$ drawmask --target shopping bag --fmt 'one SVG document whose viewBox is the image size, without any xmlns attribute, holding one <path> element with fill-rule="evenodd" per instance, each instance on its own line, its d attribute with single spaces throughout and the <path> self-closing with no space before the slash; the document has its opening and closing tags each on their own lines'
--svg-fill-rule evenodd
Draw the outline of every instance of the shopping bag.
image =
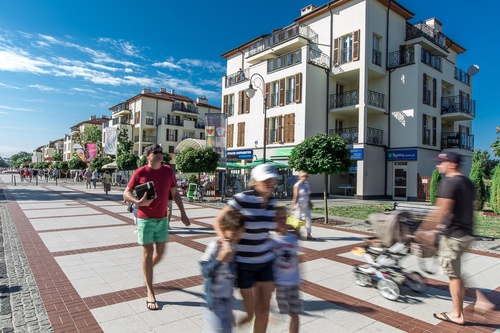
<svg viewBox="0 0 500 333">
<path fill-rule="evenodd" d="M 287 219 L 286 223 L 289 225 L 290 225 L 296 230 L 300 230 L 300 228 L 302 225 L 302 221 L 298 218 L 292 215 L 287 215 Z"/>
</svg>

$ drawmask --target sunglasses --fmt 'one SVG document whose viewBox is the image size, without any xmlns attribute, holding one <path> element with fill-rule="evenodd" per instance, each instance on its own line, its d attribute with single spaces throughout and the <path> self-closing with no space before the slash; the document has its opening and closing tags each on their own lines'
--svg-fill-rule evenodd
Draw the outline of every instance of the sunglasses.
<svg viewBox="0 0 500 333">
<path fill-rule="evenodd" d="M 159 154 L 163 154 L 163 151 L 153 151 L 152 153 L 155 155 Z"/>
</svg>

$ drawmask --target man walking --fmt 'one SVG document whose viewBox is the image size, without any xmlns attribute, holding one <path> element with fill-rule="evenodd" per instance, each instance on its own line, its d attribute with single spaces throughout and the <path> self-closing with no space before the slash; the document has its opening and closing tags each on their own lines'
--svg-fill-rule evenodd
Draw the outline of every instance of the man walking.
<svg viewBox="0 0 500 333">
<path fill-rule="evenodd" d="M 437 223 L 436 229 L 441 230 L 443 234 L 440 239 L 439 248 L 440 265 L 444 274 L 450 278 L 449 287 L 453 305 L 453 312 L 434 313 L 433 316 L 438 319 L 460 325 L 465 325 L 463 306 L 465 291 L 464 283 L 461 277 L 461 256 L 467 251 L 474 239 L 473 232 L 473 203 L 475 192 L 474 184 L 460 172 L 460 156 L 452 152 L 440 154 L 434 161 L 440 162 L 437 166 L 439 172 L 445 176 L 439 184 L 436 203 L 437 209 L 431 216 Z M 476 290 L 477 297 L 475 309 L 487 309 L 492 305 L 480 291 Z"/>
<path fill-rule="evenodd" d="M 181 213 L 181 219 L 185 226 L 189 226 L 190 222 L 185 212 L 182 200 L 177 190 L 177 185 L 173 170 L 168 166 L 162 164 L 163 158 L 163 151 L 161 146 L 154 144 L 144 149 L 148 164 L 136 170 L 124 192 L 124 199 L 129 202 L 135 203 L 138 207 L 137 229 L 138 231 L 138 243 L 143 246 L 143 260 L 142 267 L 146 282 L 147 292 L 147 308 L 150 310 L 158 310 L 159 307 L 156 301 L 153 286 L 153 266 L 157 264 L 161 259 L 164 253 L 165 245 L 168 239 L 168 227 L 167 210 L 169 198 L 169 193 L 171 193 L 173 199 L 176 203 Z M 157 194 L 157 198 L 148 200 L 146 193 L 142 198 L 134 199 L 133 192 L 136 186 L 147 182 L 152 180 Z"/>
</svg>

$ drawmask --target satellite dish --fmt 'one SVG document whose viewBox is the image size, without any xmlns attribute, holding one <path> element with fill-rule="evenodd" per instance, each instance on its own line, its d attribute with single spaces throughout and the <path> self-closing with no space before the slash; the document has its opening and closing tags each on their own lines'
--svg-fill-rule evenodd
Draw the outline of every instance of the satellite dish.
<svg viewBox="0 0 500 333">
<path fill-rule="evenodd" d="M 477 65 L 472 65 L 468 68 L 467 73 L 469 76 L 473 76 L 477 74 L 478 74 L 479 70 L 479 66 Z"/>
</svg>

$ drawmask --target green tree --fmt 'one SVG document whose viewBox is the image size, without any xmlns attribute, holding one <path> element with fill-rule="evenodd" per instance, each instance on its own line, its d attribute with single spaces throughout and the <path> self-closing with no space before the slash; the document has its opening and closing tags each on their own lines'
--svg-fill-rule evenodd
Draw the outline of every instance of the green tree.
<svg viewBox="0 0 500 333">
<path fill-rule="evenodd" d="M 437 192 L 439 183 L 441 180 L 441 175 L 438 170 L 439 169 L 435 169 L 432 175 L 430 186 L 430 201 L 432 205 L 434 205 L 436 201 L 437 196 Z"/>
<path fill-rule="evenodd" d="M 87 143 L 96 143 L 97 151 L 97 156 L 100 156 L 101 154 L 102 131 L 95 125 L 84 128 L 83 132 L 75 135 L 74 141 L 82 146 L 86 156 L 87 156 Z"/>
<path fill-rule="evenodd" d="M 500 207 L 499 203 L 500 195 L 500 165 L 497 165 L 493 171 L 492 182 L 490 190 L 490 205 L 492 209 L 495 213 L 500 214 Z"/>
<path fill-rule="evenodd" d="M 69 171 L 70 167 L 69 169 L 69 163 L 66 161 L 61 161 L 57 163 L 57 168 L 61 173 L 66 175 L 67 178 L 68 169 Z M 61 178 L 62 178 L 60 174 L 59 176 Z"/>
<path fill-rule="evenodd" d="M 30 168 L 31 166 L 31 164 L 29 163 L 23 163 L 21 166 L 24 168 Z"/>
<path fill-rule="evenodd" d="M 78 157 L 74 157 L 69 161 L 68 162 L 69 169 L 74 170 L 85 169 L 87 168 L 87 164 L 84 162 Z"/>
<path fill-rule="evenodd" d="M 146 155 L 143 155 L 137 162 L 137 167 L 139 168 L 149 163 L 147 161 Z M 169 165 L 171 160 L 171 158 L 170 154 L 166 153 L 163 154 L 163 159 L 162 164 Z"/>
<path fill-rule="evenodd" d="M 24 151 L 22 151 L 18 153 L 11 156 L 10 159 L 9 165 L 12 167 L 18 167 L 24 163 L 27 162 L 31 161 L 31 156 L 33 155 L 29 153 Z"/>
<path fill-rule="evenodd" d="M 211 148 L 193 149 L 195 148 L 187 148 L 177 155 L 175 162 L 177 168 L 184 173 L 198 173 L 198 179 L 200 179 L 200 173 L 212 173 L 216 171 L 220 158 L 220 154 L 216 152 Z"/>
<path fill-rule="evenodd" d="M 297 171 L 304 171 L 310 174 L 324 174 L 324 188 L 323 186 L 324 196 L 325 224 L 328 220 L 327 189 L 327 184 L 328 174 L 339 174 L 348 172 L 351 165 L 350 152 L 346 147 L 345 141 L 339 135 L 327 135 L 323 133 L 319 133 L 306 139 L 292 150 L 288 160 L 288 165 Z"/>
<path fill-rule="evenodd" d="M 498 136 L 494 143 L 491 146 L 495 157 L 500 157 L 500 136 Z M 497 131 L 496 132 L 498 135 L 500 132 L 500 127 L 496 127 Z"/>
<path fill-rule="evenodd" d="M 476 149 L 473 151 L 472 160 L 472 164 L 477 163 L 475 162 L 480 162 L 482 169 L 483 175 L 485 179 L 491 179 L 492 171 L 497 164 L 498 164 L 498 160 L 494 160 L 490 158 L 490 155 L 487 150 Z"/>
<path fill-rule="evenodd" d="M 116 160 L 116 163 L 119 170 L 127 171 L 127 179 L 130 179 L 129 175 L 129 171 L 137 169 L 137 165 L 139 158 L 137 155 L 129 153 L 124 153 L 126 154 L 119 155 Z"/>
<path fill-rule="evenodd" d="M 123 154 L 130 153 L 131 153 L 134 144 L 133 142 L 129 140 L 128 131 L 127 129 L 123 128 L 118 132 L 117 139 L 117 144 L 118 142 L 117 149 L 117 155 L 119 156 Z"/>
<path fill-rule="evenodd" d="M 475 184 L 476 191 L 474 203 L 474 210 L 482 210 L 486 199 L 486 194 L 483 174 L 482 169 L 481 161 L 476 161 L 472 166 L 470 176 L 471 181 Z"/>
<path fill-rule="evenodd" d="M 113 162 L 113 159 L 109 157 L 96 157 L 90 162 L 89 166 L 92 171 L 96 170 L 101 173 L 105 171 L 102 168 L 103 166 L 112 162 Z"/>
<path fill-rule="evenodd" d="M 62 161 L 63 159 L 63 158 L 62 154 L 58 153 L 59 154 L 55 154 L 53 157 L 55 162 L 56 161 Z"/>
</svg>

